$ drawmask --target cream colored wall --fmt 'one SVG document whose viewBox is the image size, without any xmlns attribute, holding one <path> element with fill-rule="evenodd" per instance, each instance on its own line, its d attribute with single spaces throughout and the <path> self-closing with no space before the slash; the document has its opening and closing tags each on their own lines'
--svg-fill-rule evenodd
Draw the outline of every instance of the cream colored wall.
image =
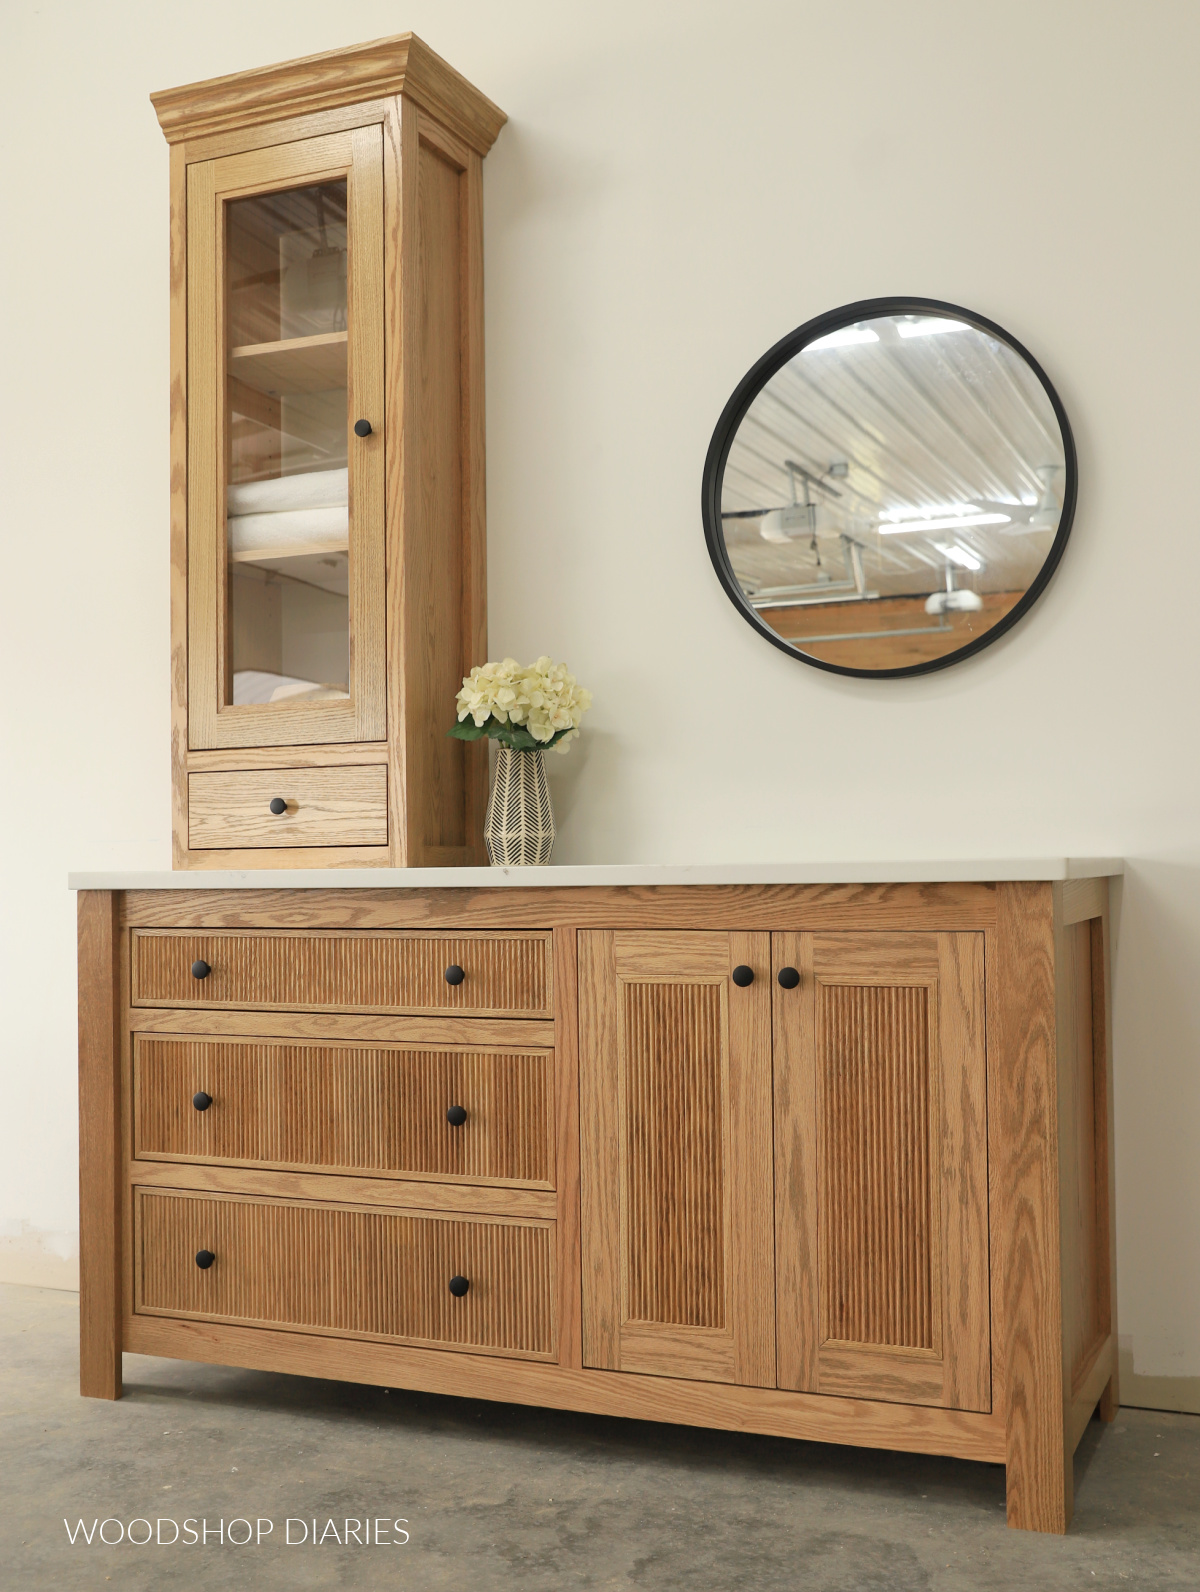
<svg viewBox="0 0 1200 1592">
<path fill-rule="evenodd" d="M 361 0 L 352 10 L 316 0 L 122 0 L 102 6 L 7 6 L 0 51 L 5 126 L 2 567 L 4 889 L 0 941 L 4 1034 L 0 1153 L 0 1274 L 68 1278 L 75 1217 L 73 921 L 67 867 L 168 866 L 166 151 L 146 96 L 155 89 L 413 27 L 512 115 L 486 167 L 492 653 L 564 655 L 597 698 L 584 740 L 551 768 L 562 824 L 559 860 L 705 860 L 860 855 L 1126 854 L 1116 978 L 1120 1324 L 1143 1395 L 1200 1409 L 1200 757 L 1196 729 L 1200 515 L 1192 473 L 1199 338 L 1195 169 L 1199 12 L 1184 0 L 1137 7 L 1098 0 L 831 0 L 730 5 L 544 0 Z M 969 664 L 926 679 L 876 684 L 829 677 L 783 657 L 740 621 L 712 576 L 699 525 L 699 476 L 712 425 L 741 373 L 776 339 L 819 310 L 888 292 L 941 296 L 996 318 L 1034 351 L 1057 383 L 1077 432 L 1081 488 L 1075 534 L 1052 588 L 1016 632 Z M 1130 579 L 1126 548 L 1149 538 L 1151 578 Z"/>
</svg>

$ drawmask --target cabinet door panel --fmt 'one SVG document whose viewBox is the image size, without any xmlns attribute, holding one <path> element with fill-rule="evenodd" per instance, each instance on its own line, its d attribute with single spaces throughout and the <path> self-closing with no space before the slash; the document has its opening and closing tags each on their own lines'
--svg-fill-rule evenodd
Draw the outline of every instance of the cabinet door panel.
<svg viewBox="0 0 1200 1592">
<path fill-rule="evenodd" d="M 596 932 L 579 935 L 584 1321 L 584 1363 L 589 1366 L 757 1385 L 774 1384 L 769 943 L 766 934 Z M 737 965 L 748 965 L 756 975 L 749 987 L 734 986 L 730 974 Z"/>
<path fill-rule="evenodd" d="M 192 749 L 378 741 L 386 737 L 384 614 L 383 152 L 381 128 L 374 125 L 193 164 L 187 178 L 188 280 L 188 734 Z M 360 419 L 370 423 L 365 438 L 349 430 Z"/>
<path fill-rule="evenodd" d="M 775 971 L 791 965 L 801 976 L 794 990 L 775 989 L 774 1018 L 779 1383 L 795 1389 L 984 1410 L 991 1408 L 986 1155 L 983 937 L 978 934 L 777 934 L 772 938 Z"/>
</svg>

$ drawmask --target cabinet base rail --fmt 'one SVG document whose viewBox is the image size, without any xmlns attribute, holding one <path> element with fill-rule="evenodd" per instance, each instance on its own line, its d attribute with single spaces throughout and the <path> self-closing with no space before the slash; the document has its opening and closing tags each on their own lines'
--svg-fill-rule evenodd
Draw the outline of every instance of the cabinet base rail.
<svg viewBox="0 0 1200 1592">
<path fill-rule="evenodd" d="M 864 1400 L 524 1362 L 483 1355 L 389 1345 L 294 1332 L 135 1316 L 124 1324 L 123 1347 L 133 1353 L 518 1404 L 822 1442 L 1005 1463 L 1005 1427 L 1001 1416 Z"/>
</svg>

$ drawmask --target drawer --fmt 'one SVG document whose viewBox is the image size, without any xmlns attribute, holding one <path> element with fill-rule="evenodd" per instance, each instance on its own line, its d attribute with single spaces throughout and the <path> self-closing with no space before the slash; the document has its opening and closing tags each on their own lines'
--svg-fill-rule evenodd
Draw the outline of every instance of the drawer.
<svg viewBox="0 0 1200 1592">
<path fill-rule="evenodd" d="M 134 1005 L 413 1014 L 445 1012 L 473 1016 L 521 1015 L 539 1017 L 552 1015 L 550 938 L 545 934 L 470 935 L 389 931 L 342 931 L 134 930 L 132 937 L 132 1001 Z M 198 961 L 211 970 L 199 979 L 191 971 Z M 446 981 L 449 968 L 464 974 L 457 984 Z"/>
<path fill-rule="evenodd" d="M 188 778 L 189 846 L 194 849 L 374 845 L 385 846 L 388 840 L 387 771 L 383 764 L 377 765 L 253 771 L 192 773 Z M 286 803 L 282 813 L 272 811 L 272 800 Z"/>
<path fill-rule="evenodd" d="M 431 1179 L 446 1182 L 493 1183 L 554 1188 L 553 1052 L 274 1040 L 134 1036 L 134 1156 L 141 1158 Z M 466 1118 L 451 1124 L 446 1114 L 457 1107 Z M 201 1110 L 192 1103 L 199 1093 L 212 1102 Z"/>
<path fill-rule="evenodd" d="M 475 1218 L 467 1219 L 314 1203 L 139 1189 L 135 1191 L 135 1308 L 136 1312 L 547 1359 L 556 1351 L 554 1223 Z M 449 1290 L 452 1278 L 466 1278 L 467 1290 L 460 1298 Z M 205 1270 L 195 1260 L 201 1250 L 216 1257 Z"/>
</svg>

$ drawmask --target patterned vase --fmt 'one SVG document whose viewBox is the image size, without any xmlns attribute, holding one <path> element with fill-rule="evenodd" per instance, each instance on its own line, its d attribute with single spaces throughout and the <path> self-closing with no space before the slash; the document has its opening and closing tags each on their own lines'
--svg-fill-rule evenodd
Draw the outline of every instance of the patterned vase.
<svg viewBox="0 0 1200 1592">
<path fill-rule="evenodd" d="M 554 817 L 542 751 L 518 751 L 500 746 L 497 750 L 495 779 L 485 814 L 484 835 L 489 862 L 496 866 L 549 864 L 555 837 Z"/>
</svg>

